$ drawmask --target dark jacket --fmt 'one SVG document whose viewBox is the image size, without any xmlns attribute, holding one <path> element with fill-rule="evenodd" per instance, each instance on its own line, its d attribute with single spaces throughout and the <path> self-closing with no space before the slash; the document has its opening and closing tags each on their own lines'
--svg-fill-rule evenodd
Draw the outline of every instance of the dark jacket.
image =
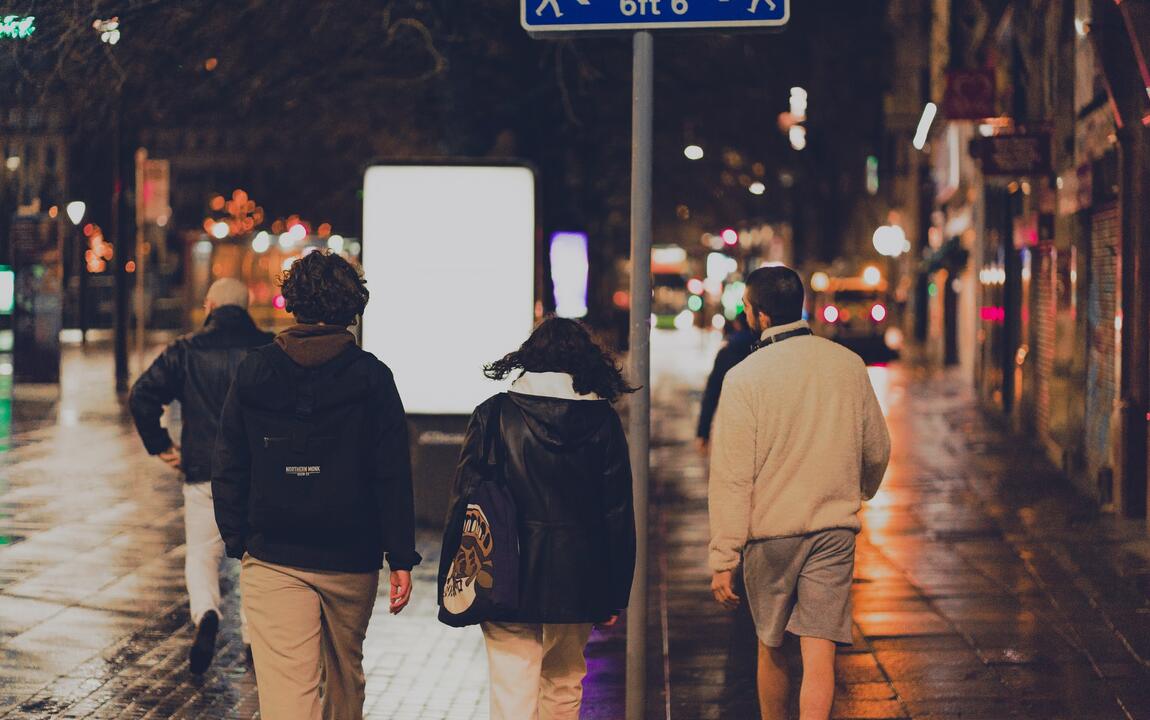
<svg viewBox="0 0 1150 720">
<path fill-rule="evenodd" d="M 314 325 L 311 330 L 291 328 L 278 336 L 275 343 L 252 353 L 241 363 L 221 415 L 212 482 L 216 519 L 229 557 L 241 558 L 244 552 L 268 562 L 316 570 L 367 572 L 379 569 L 385 558 L 392 570 L 409 570 L 421 560 L 415 549 L 413 492 L 406 417 L 391 371 L 374 356 L 359 349 L 345 329 Z M 326 470 L 313 476 L 279 465 L 279 475 L 270 479 L 252 474 L 280 440 L 293 446 L 299 441 L 318 454 L 336 452 L 315 467 L 359 468 L 360 478 Z M 320 427 L 331 436 L 302 438 L 266 437 L 260 428 L 272 422 L 291 422 L 304 406 L 309 417 L 325 419 Z M 348 465 L 348 453 L 364 452 L 362 457 Z"/>
<path fill-rule="evenodd" d="M 505 448 L 505 477 L 519 512 L 520 590 L 519 611 L 502 621 L 541 623 L 582 623 L 603 621 L 627 606 L 635 562 L 635 536 L 630 464 L 626 439 L 617 413 L 607 400 L 572 400 L 510 392 L 505 394 L 500 416 L 500 432 Z M 483 441 L 492 412 L 493 397 L 479 406 L 471 416 L 458 468 L 451 514 L 481 475 Z M 439 578 L 440 597 L 451 558 L 441 558 Z"/>
<path fill-rule="evenodd" d="M 270 343 L 274 335 L 259 330 L 243 307 L 227 305 L 215 309 L 207 319 L 203 328 L 172 342 L 133 385 L 129 398 L 129 406 L 137 429 L 149 454 L 156 455 L 174 446 L 170 435 L 160 422 L 164 407 L 175 400 L 180 400 L 182 413 L 181 447 L 182 467 L 187 482 L 202 482 L 210 480 L 211 458 L 218 427 L 218 419 L 226 394 L 241 360 L 252 348 Z"/>
<path fill-rule="evenodd" d="M 749 356 L 759 338 L 757 334 L 751 330 L 740 330 L 731 334 L 717 354 L 703 393 L 696 437 L 705 439 L 709 439 L 713 418 L 717 409 L 723 381 L 728 371 Z"/>
</svg>

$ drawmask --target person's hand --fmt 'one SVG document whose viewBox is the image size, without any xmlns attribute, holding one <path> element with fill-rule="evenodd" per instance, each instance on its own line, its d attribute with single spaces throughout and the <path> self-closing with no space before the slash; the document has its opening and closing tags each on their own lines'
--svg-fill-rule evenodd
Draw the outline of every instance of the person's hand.
<svg viewBox="0 0 1150 720">
<path fill-rule="evenodd" d="M 612 627 L 616 625 L 619 619 L 620 615 L 618 613 L 614 614 L 608 619 L 597 624 L 601 628 L 607 628 Z"/>
<path fill-rule="evenodd" d="M 409 601 L 412 589 L 410 572 L 405 570 L 395 570 L 390 572 L 390 605 L 389 610 L 391 614 L 398 614 L 406 607 Z"/>
<path fill-rule="evenodd" d="M 698 437 L 695 441 L 696 448 L 700 455 L 705 456 L 709 454 L 709 438 Z"/>
<path fill-rule="evenodd" d="M 733 579 L 732 570 L 714 572 L 711 584 L 711 589 L 716 601 L 720 603 L 724 608 L 730 609 L 734 609 L 738 607 L 740 603 L 740 598 L 734 593 L 733 586 Z"/>
<path fill-rule="evenodd" d="M 158 458 L 173 469 L 179 470 L 181 462 L 181 455 L 179 447 L 174 445 L 158 454 Z"/>
</svg>

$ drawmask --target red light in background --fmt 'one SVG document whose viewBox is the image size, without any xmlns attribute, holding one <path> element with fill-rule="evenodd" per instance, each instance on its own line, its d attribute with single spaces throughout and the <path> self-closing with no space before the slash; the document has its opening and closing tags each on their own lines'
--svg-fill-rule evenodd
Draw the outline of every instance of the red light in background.
<svg viewBox="0 0 1150 720">
<path fill-rule="evenodd" d="M 704 284 L 702 280 L 698 278 L 692 278 L 688 281 L 687 286 L 689 292 L 695 295 L 701 295 L 704 291 Z"/>
<path fill-rule="evenodd" d="M 613 298 L 613 303 L 620 308 L 628 308 L 630 303 L 629 292 L 621 290 L 614 293 Z"/>
<path fill-rule="evenodd" d="M 125 268 L 126 272 L 130 273 L 134 273 L 136 270 L 136 264 L 134 260 L 130 260 L 126 263 Z"/>
<path fill-rule="evenodd" d="M 983 321 L 999 323 L 1004 322 L 1005 318 L 1005 311 L 1004 307 L 987 306 L 980 308 L 980 316 Z"/>
<path fill-rule="evenodd" d="M 721 236 L 725 244 L 731 246 L 738 244 L 738 233 L 732 228 L 727 228 L 722 231 Z"/>
<path fill-rule="evenodd" d="M 822 315 L 825 322 L 832 324 L 838 321 L 840 314 L 838 309 L 833 305 L 829 305 L 824 308 Z"/>
<path fill-rule="evenodd" d="M 286 304 L 283 295 L 277 294 L 273 300 L 273 304 L 276 309 L 284 309 Z"/>
<path fill-rule="evenodd" d="M 875 304 L 871 309 L 870 316 L 876 322 L 882 322 L 887 316 L 887 311 L 884 305 L 880 304 Z"/>
</svg>

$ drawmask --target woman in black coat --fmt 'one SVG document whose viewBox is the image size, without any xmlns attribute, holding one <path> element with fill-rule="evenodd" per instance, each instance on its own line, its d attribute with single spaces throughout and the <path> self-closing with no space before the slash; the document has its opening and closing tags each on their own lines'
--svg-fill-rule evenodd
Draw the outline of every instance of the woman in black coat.
<svg viewBox="0 0 1150 720">
<path fill-rule="evenodd" d="M 519 564 L 518 610 L 482 623 L 489 658 L 492 720 L 509 720 L 578 718 L 586 667 L 583 652 L 593 624 L 612 625 L 628 602 L 635 561 L 635 537 L 630 464 L 626 437 L 612 402 L 631 390 L 611 357 L 597 346 L 581 323 L 561 318 L 550 318 L 541 323 L 519 349 L 484 369 L 492 380 L 517 375 L 508 393 L 500 393 L 478 406 L 471 417 L 458 469 L 450 517 L 456 515 L 472 487 L 483 478 L 486 440 L 500 444 L 496 453 L 518 514 Z M 439 578 L 440 597 L 451 566 L 452 557 L 442 557 Z"/>
</svg>

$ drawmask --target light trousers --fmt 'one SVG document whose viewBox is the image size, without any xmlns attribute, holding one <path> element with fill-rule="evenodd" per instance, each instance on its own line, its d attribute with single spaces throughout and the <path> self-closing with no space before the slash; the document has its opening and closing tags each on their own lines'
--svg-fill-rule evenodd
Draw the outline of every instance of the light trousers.
<svg viewBox="0 0 1150 720">
<path fill-rule="evenodd" d="M 204 614 L 210 610 L 215 611 L 222 618 L 220 610 L 221 593 L 219 577 L 220 565 L 225 553 L 225 547 L 216 522 L 210 481 L 183 484 L 186 547 L 185 562 L 185 579 L 189 597 L 191 619 L 198 626 Z M 248 644 L 249 640 L 244 614 L 241 608 L 241 634 L 244 642 Z"/>
<path fill-rule="evenodd" d="M 249 621 L 261 716 L 267 720 L 362 720 L 365 694 L 362 647 L 378 590 L 379 572 L 357 573 L 307 570 L 269 563 L 245 554 L 241 568 L 242 601 Z"/>
<path fill-rule="evenodd" d="M 592 629 L 592 624 L 551 624 L 483 623 L 490 674 L 490 720 L 578 720 L 582 696 L 582 682 L 586 672 L 585 648 Z"/>
</svg>

